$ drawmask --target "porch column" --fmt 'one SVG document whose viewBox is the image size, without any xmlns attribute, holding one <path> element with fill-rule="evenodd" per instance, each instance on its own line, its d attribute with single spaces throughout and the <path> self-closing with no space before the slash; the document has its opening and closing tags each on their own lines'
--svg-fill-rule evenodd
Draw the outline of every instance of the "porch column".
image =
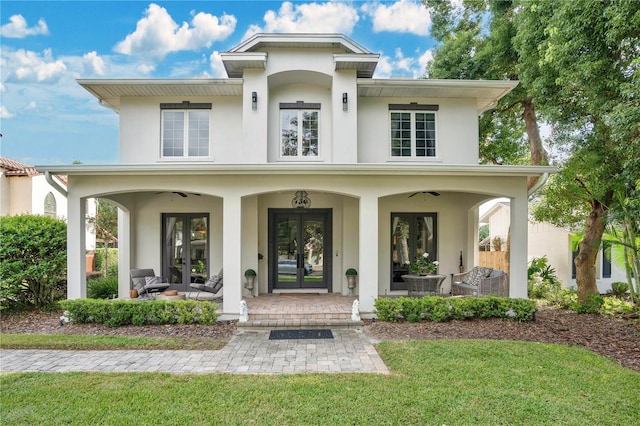
<svg viewBox="0 0 640 426">
<path fill-rule="evenodd" d="M 129 297 L 130 284 L 131 254 L 131 216 L 129 211 L 118 207 L 118 298 L 124 298 Z"/>
<path fill-rule="evenodd" d="M 509 296 L 513 298 L 527 298 L 527 259 L 528 237 L 528 204 L 526 192 L 523 191 L 523 194 L 510 200 L 510 221 L 511 225 L 510 264 L 509 278 L 510 286 L 510 292 Z"/>
<path fill-rule="evenodd" d="M 240 195 L 228 193 L 224 196 L 223 201 L 223 268 L 224 272 L 223 301 L 223 312 L 226 314 L 238 314 L 240 302 L 242 297 L 242 273 L 241 269 L 242 249 L 242 204 Z"/>
<path fill-rule="evenodd" d="M 374 302 L 378 295 L 378 239 L 378 230 L 379 226 L 378 221 L 378 196 L 371 194 L 367 194 L 360 197 L 359 210 L 359 268 L 358 275 L 360 312 L 365 313 L 372 313 L 374 309 Z"/>
<path fill-rule="evenodd" d="M 71 299 L 86 298 L 86 256 L 85 252 L 86 230 L 85 217 L 86 211 L 85 204 L 83 199 L 74 195 L 70 192 L 67 197 L 67 298 Z"/>
</svg>

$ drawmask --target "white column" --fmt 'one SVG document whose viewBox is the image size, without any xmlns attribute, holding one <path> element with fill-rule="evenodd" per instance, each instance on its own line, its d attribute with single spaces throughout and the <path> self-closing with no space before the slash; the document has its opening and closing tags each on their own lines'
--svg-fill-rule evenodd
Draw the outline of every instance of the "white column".
<svg viewBox="0 0 640 426">
<path fill-rule="evenodd" d="M 363 313 L 372 313 L 374 309 L 374 302 L 378 295 L 378 265 L 379 261 L 378 256 L 378 200 L 377 196 L 371 195 L 365 195 L 360 198 L 359 213 L 359 265 L 358 278 L 360 311 Z"/>
<path fill-rule="evenodd" d="M 242 296 L 243 273 L 241 269 L 242 249 L 242 205 L 240 196 L 232 194 L 226 194 L 223 200 L 223 266 L 224 271 L 223 300 L 223 312 L 226 314 L 238 314 L 240 310 L 239 307 Z"/>
<path fill-rule="evenodd" d="M 528 236 L 528 202 L 526 192 L 523 191 L 523 194 L 510 200 L 510 220 L 511 224 L 510 265 L 509 277 L 510 289 L 510 297 L 515 298 L 527 298 L 527 258 Z"/>
<path fill-rule="evenodd" d="M 67 199 L 67 298 L 70 299 L 86 298 L 86 265 L 85 242 L 86 235 L 85 230 L 86 225 L 85 220 L 85 210 L 84 199 L 78 197 L 69 192 Z"/>
<path fill-rule="evenodd" d="M 129 297 L 129 291 L 131 287 L 130 281 L 131 257 L 131 216 L 129 211 L 118 208 L 118 298 L 124 298 Z"/>
</svg>

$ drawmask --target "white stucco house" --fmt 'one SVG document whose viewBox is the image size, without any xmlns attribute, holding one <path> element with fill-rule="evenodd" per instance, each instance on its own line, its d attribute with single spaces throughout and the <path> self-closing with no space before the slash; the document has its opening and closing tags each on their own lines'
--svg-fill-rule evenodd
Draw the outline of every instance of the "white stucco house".
<svg viewBox="0 0 640 426">
<path fill-rule="evenodd" d="M 348 294 L 345 269 L 358 269 L 357 292 L 362 313 L 373 313 L 374 300 L 381 295 L 407 294 L 401 275 L 406 272 L 406 262 L 425 252 L 440 262 L 440 274 L 457 272 L 461 250 L 466 268 L 475 265 L 477 258 L 478 207 L 490 198 L 505 197 L 511 201 L 511 226 L 512 238 L 510 296 L 527 297 L 527 178 L 553 172 L 552 167 L 478 165 L 478 116 L 519 83 L 511 81 L 372 79 L 379 56 L 341 34 L 255 34 L 221 56 L 229 78 L 213 79 L 78 80 L 79 84 L 119 116 L 119 165 L 40 166 L 39 170 L 68 176 L 69 264 L 68 298 L 85 298 L 83 216 L 87 197 L 106 197 L 119 205 L 119 296 L 128 296 L 130 268 L 150 268 L 171 279 L 173 289 L 187 292 L 189 282 L 224 270 L 224 316 L 238 315 L 241 298 L 251 296 L 243 286 L 243 272 L 250 267 L 258 272 L 253 296 L 266 293 L 303 292 Z"/>
<path fill-rule="evenodd" d="M 576 288 L 576 272 L 574 263 L 575 253 L 573 249 L 572 238 L 576 238 L 569 231 L 546 222 L 537 222 L 530 220 L 528 224 L 528 259 L 547 257 L 550 266 L 554 268 L 557 276 L 563 286 Z M 497 235 L 505 242 L 509 227 L 510 207 L 510 202 L 499 202 L 495 204 L 480 217 L 480 223 L 485 223 L 489 225 L 489 236 L 487 240 L 492 241 Z M 596 264 L 596 281 L 599 292 L 604 293 L 611 289 L 611 283 L 618 281 L 626 282 L 626 275 L 623 267 L 599 250 Z"/>
<path fill-rule="evenodd" d="M 38 172 L 34 166 L 27 165 L 16 160 L 5 157 L 0 157 L 0 216 L 10 216 L 24 214 L 41 215 L 48 216 L 62 220 L 66 220 L 67 212 L 67 201 L 65 195 L 67 184 L 67 178 L 63 175 L 58 175 L 48 180 L 44 173 Z M 95 233 L 89 226 L 86 230 L 85 242 L 88 251 L 95 249 Z M 87 215 L 95 216 L 95 200 L 87 199 L 87 205 L 86 209 Z"/>
</svg>

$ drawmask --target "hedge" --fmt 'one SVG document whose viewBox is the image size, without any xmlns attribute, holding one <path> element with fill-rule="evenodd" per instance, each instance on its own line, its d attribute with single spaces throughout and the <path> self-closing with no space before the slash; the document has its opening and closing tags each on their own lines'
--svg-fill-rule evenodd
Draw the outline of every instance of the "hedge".
<svg viewBox="0 0 640 426">
<path fill-rule="evenodd" d="M 445 298 L 437 296 L 427 296 L 422 298 L 411 298 L 405 297 L 393 298 L 379 298 L 374 302 L 375 312 L 378 318 L 383 321 L 393 322 L 403 319 L 409 322 L 431 321 L 438 322 L 457 320 L 496 318 L 512 319 L 518 321 L 530 321 L 535 319 L 536 301 L 525 299 L 492 297 L 480 298 Z"/>
<path fill-rule="evenodd" d="M 78 323 L 98 323 L 115 327 L 127 325 L 133 325 L 137 326 L 159 324 L 213 324 L 219 316 L 217 312 L 218 305 L 212 302 L 185 300 L 172 301 L 158 300 L 115 300 L 93 299 L 75 299 L 59 301 L 60 307 L 66 311 L 65 315 L 72 321 Z"/>
</svg>

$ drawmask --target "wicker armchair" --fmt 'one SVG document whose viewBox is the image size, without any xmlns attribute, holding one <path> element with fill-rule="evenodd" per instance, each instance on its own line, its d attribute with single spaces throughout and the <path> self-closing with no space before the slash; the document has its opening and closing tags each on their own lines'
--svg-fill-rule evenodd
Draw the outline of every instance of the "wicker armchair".
<svg viewBox="0 0 640 426">
<path fill-rule="evenodd" d="M 488 296 L 489 295 L 494 296 L 505 297 L 509 297 L 509 285 L 508 276 L 504 271 L 483 267 L 476 266 L 472 270 L 458 274 L 454 274 L 452 281 L 452 286 L 451 291 L 452 295 Z"/>
</svg>

